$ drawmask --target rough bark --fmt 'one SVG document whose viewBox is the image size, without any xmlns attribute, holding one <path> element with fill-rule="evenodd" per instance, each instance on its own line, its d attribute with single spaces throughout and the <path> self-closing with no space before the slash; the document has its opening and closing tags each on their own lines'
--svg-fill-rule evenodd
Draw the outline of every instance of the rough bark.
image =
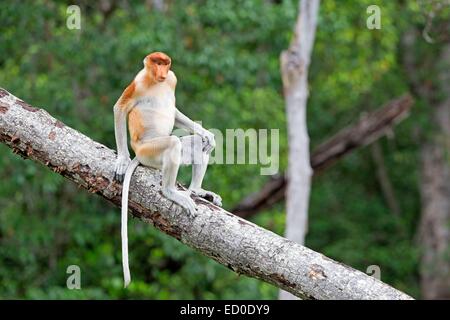
<svg viewBox="0 0 450 320">
<path fill-rule="evenodd" d="M 356 149 L 367 145 L 375 141 L 387 133 L 392 131 L 394 126 L 406 118 L 409 114 L 413 101 L 410 95 L 405 95 L 387 103 L 384 107 L 364 116 L 355 124 L 340 131 L 332 137 L 321 144 L 313 151 L 311 158 L 311 164 L 315 175 L 332 165 L 338 160 Z M 286 177 L 282 174 L 272 178 L 265 184 L 261 190 L 248 196 L 241 201 L 232 211 L 236 215 L 247 218 L 264 209 L 268 208 L 274 204 L 284 199 L 286 187 Z"/>
<path fill-rule="evenodd" d="M 443 100 L 432 108 L 431 120 L 435 127 L 431 139 L 425 142 L 421 151 L 422 158 L 421 169 L 421 187 L 422 215 L 420 225 L 420 239 L 422 249 L 421 264 L 421 286 L 423 297 L 427 299 L 450 299 L 450 158 L 449 154 L 450 150 L 450 76 L 448 72 L 450 65 L 450 44 L 443 49 L 440 59 L 436 59 Z"/>
<path fill-rule="evenodd" d="M 132 214 L 145 222 L 152 224 L 160 230 L 238 273 L 262 280 L 284 289 L 299 297 L 314 299 L 412 299 L 408 296 L 376 279 L 333 260 L 244 220 L 200 198 L 194 198 L 199 210 L 197 218 L 191 218 L 179 207 L 163 197 L 160 192 L 160 171 L 139 166 L 131 181 L 129 206 Z M 121 186 L 112 180 L 115 157 L 114 151 L 71 128 L 53 117 L 44 110 L 33 107 L 0 88 L 0 141 L 10 147 L 13 152 L 42 164 L 93 193 L 98 194 L 115 205 L 120 206 Z"/>
</svg>

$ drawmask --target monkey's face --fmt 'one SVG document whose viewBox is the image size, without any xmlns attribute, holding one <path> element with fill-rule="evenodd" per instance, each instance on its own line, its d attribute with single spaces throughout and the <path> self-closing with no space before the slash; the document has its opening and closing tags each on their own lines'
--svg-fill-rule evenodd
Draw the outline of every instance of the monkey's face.
<svg viewBox="0 0 450 320">
<path fill-rule="evenodd" d="M 154 80 L 158 82 L 162 82 L 166 79 L 171 66 L 171 60 L 169 56 L 161 52 L 156 52 L 147 56 L 145 60 L 145 64 L 151 73 Z"/>
<path fill-rule="evenodd" d="M 166 78 L 170 69 L 170 62 L 169 64 L 159 61 L 152 64 L 152 71 L 154 79 L 159 82 L 161 82 L 165 81 Z"/>
</svg>

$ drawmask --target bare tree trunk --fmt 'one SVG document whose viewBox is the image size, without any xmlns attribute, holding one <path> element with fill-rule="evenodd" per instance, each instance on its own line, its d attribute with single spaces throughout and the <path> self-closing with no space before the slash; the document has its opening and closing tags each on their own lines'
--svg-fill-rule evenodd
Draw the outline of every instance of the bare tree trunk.
<svg viewBox="0 0 450 320">
<path fill-rule="evenodd" d="M 449 160 L 445 154 L 445 150 L 441 146 L 431 143 L 423 147 L 422 152 L 422 179 L 421 183 L 422 207 L 422 216 L 420 226 L 420 241 L 422 249 L 421 262 L 421 287 L 423 298 L 428 299 L 450 299 L 450 230 L 449 226 L 450 222 L 450 183 Z"/>
<path fill-rule="evenodd" d="M 413 101 L 411 95 L 406 95 L 390 101 L 383 107 L 371 113 L 361 117 L 357 123 L 343 129 L 321 144 L 314 150 L 311 156 L 311 165 L 314 170 L 314 176 L 333 164 L 338 160 L 356 149 L 367 145 L 375 141 L 387 133 L 392 131 L 394 126 L 406 118 L 409 114 Z M 286 187 L 286 179 L 284 174 L 272 178 L 263 186 L 261 190 L 246 197 L 232 210 L 235 214 L 247 218 L 272 205 L 284 199 Z"/>
<path fill-rule="evenodd" d="M 319 6 L 319 0 L 304 0 L 299 3 L 300 10 L 296 24 L 294 37 L 289 48 L 281 54 L 281 68 L 286 106 L 289 142 L 288 179 L 286 194 L 286 237 L 300 244 L 304 244 L 304 239 L 307 231 L 310 184 L 312 173 L 310 162 L 309 139 L 307 130 L 306 113 L 308 94 L 308 72 L 315 35 Z M 291 299 L 296 298 L 289 293 L 280 291 L 280 299 Z"/>
<path fill-rule="evenodd" d="M 241 219 L 203 199 L 194 197 L 198 210 L 198 215 L 193 219 L 179 207 L 161 195 L 161 171 L 139 166 L 131 179 L 129 208 L 133 215 L 236 272 L 265 281 L 290 292 L 298 297 L 316 299 L 410 299 L 412 298 L 374 278 L 335 261 L 296 243 L 288 240 L 245 220 Z M 114 151 L 80 133 L 54 118 L 44 110 L 33 107 L 0 88 L 0 141 L 13 149 L 13 152 L 42 164 L 93 193 L 100 195 L 115 205 L 120 206 L 121 194 L 121 186 L 113 181 L 115 157 Z"/>
<path fill-rule="evenodd" d="M 421 264 L 421 286 L 423 297 L 427 299 L 450 299 L 450 153 L 450 61 L 450 44 L 443 49 L 441 56 L 436 62 L 440 71 L 438 75 L 441 86 L 440 91 L 444 96 L 444 101 L 438 104 L 433 110 L 431 119 L 436 126 L 432 140 L 426 143 L 422 149 L 421 187 L 422 209 L 422 216 L 420 226 L 420 236 L 422 249 Z"/>
<path fill-rule="evenodd" d="M 429 117 L 433 131 L 424 141 L 421 152 L 421 182 L 420 187 L 422 206 L 419 234 L 421 253 L 421 264 L 420 268 L 422 297 L 426 299 L 450 299 L 450 158 L 449 154 L 450 146 L 450 45 L 448 41 L 443 43 L 426 44 L 419 31 L 413 28 L 404 34 L 402 39 L 403 63 L 413 92 L 429 106 Z M 444 30 L 449 30 L 449 20 L 437 21 L 436 24 Z M 419 70 L 426 67 L 426 72 Z M 436 14 L 436 19 L 440 15 Z"/>
</svg>

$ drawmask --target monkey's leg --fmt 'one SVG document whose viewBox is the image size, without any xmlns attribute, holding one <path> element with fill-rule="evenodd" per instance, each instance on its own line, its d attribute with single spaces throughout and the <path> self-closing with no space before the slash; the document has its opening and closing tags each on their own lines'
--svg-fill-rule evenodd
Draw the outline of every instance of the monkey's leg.
<svg viewBox="0 0 450 320">
<path fill-rule="evenodd" d="M 201 137 L 197 135 L 195 135 L 181 137 L 182 157 L 181 163 L 184 165 L 192 164 L 192 177 L 189 189 L 193 193 L 214 203 L 215 205 L 222 206 L 222 201 L 221 197 L 213 192 L 205 190 L 201 188 L 203 180 L 208 164 L 209 158 L 209 154 L 203 151 L 203 145 Z"/>
<path fill-rule="evenodd" d="M 162 194 L 168 199 L 173 201 L 188 211 L 188 214 L 195 215 L 196 211 L 196 207 L 194 201 L 190 198 L 189 193 L 176 190 L 176 180 L 181 159 L 181 143 L 179 138 L 175 136 L 168 136 L 166 137 L 160 137 L 151 139 L 139 144 L 136 148 L 136 155 L 141 164 L 152 167 L 162 169 Z"/>
</svg>

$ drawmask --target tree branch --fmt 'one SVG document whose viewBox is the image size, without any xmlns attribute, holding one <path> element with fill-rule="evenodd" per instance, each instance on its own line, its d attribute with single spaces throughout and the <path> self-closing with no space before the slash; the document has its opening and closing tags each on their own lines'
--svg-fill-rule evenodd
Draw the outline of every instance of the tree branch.
<svg viewBox="0 0 450 320">
<path fill-rule="evenodd" d="M 163 197 L 160 192 L 160 171 L 139 166 L 131 180 L 130 195 L 130 209 L 132 214 L 143 221 L 153 225 L 162 231 L 236 272 L 265 281 L 303 298 L 324 299 L 412 299 L 409 296 L 369 276 L 277 235 L 240 218 L 200 198 L 194 198 L 199 210 L 198 216 L 192 219 L 179 207 Z M 120 197 L 121 186 L 112 181 L 115 156 L 114 151 L 56 120 L 44 110 L 35 108 L 10 94 L 6 90 L 0 89 L 0 141 L 12 148 L 14 152 L 44 165 L 90 191 L 99 195 L 120 207 Z"/>
<path fill-rule="evenodd" d="M 410 95 L 405 95 L 389 102 L 386 106 L 361 118 L 355 125 L 345 128 L 317 147 L 313 152 L 311 158 L 311 165 L 314 171 L 314 175 L 319 173 L 333 164 L 339 159 L 360 147 L 365 146 L 371 143 L 387 133 L 398 123 L 408 116 L 413 100 Z M 270 179 L 261 190 L 250 195 L 243 199 L 232 211 L 236 215 L 247 218 L 255 214 L 261 210 L 268 208 L 284 198 L 286 186 L 286 179 L 284 175 L 280 175 Z"/>
</svg>

